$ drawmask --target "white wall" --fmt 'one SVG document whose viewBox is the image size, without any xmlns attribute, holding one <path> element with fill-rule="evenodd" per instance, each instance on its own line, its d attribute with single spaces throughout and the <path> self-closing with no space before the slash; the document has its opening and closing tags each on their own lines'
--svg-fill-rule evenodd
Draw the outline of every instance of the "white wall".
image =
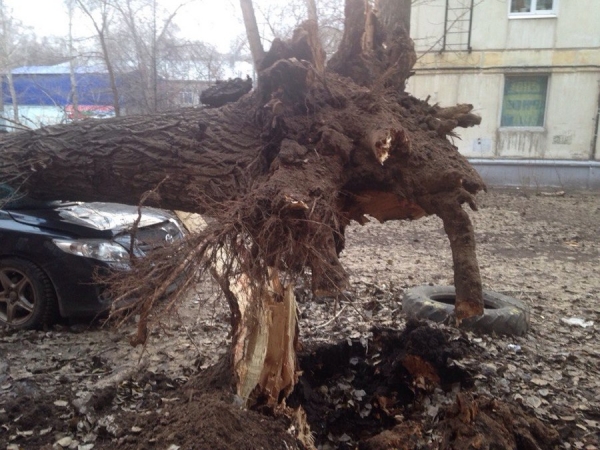
<svg viewBox="0 0 600 450">
<path fill-rule="evenodd" d="M 600 70 L 598 73 L 588 72 L 556 73 L 551 76 L 551 89 L 548 97 L 547 108 L 547 127 L 549 131 L 546 154 L 546 158 L 555 158 L 570 157 L 574 159 L 587 159 L 594 156 L 591 147 L 598 104 L 598 91 L 600 84 Z"/>
<path fill-rule="evenodd" d="M 600 47 L 600 1 L 596 0 L 560 0 L 558 14 L 556 48 L 581 48 L 583 47 L 594 48 L 598 51 Z"/>
<path fill-rule="evenodd" d="M 600 82 L 600 0 L 559 0 L 557 16 L 540 18 L 509 18 L 508 0 L 475 0 L 470 53 L 465 45 L 461 51 L 441 51 L 446 0 L 423 0 L 412 7 L 411 32 L 419 57 L 415 68 L 416 74 L 409 80 L 407 90 L 422 99 L 430 95 L 430 102 L 448 106 L 460 103 L 471 103 L 483 119 L 481 126 L 458 131 L 463 139 L 454 141 L 462 153 L 470 157 L 497 158 L 600 159 L 600 142 L 592 149 L 595 119 L 597 113 Z M 534 129 L 500 128 L 505 75 L 540 74 L 549 75 L 548 90 L 544 128 Z M 471 0 L 450 0 L 451 3 L 469 5 Z"/>
<path fill-rule="evenodd" d="M 501 93 L 498 88 L 502 75 L 466 74 L 455 73 L 444 75 L 424 75 L 411 77 L 407 90 L 417 97 L 423 99 L 430 95 L 429 104 L 438 103 L 442 106 L 450 106 L 460 103 L 469 103 L 474 105 L 474 112 L 482 116 L 483 120 L 480 126 L 466 129 L 456 129 L 461 139 L 455 139 L 454 143 L 464 155 L 476 157 L 495 157 L 496 137 L 496 131 L 498 127 L 498 120 L 499 100 Z"/>
<path fill-rule="evenodd" d="M 597 112 L 600 75 L 592 72 L 554 73 L 550 75 L 547 94 L 545 127 L 539 130 L 521 130 L 513 128 L 500 128 L 500 120 L 502 107 L 504 77 L 502 73 L 478 73 L 423 74 L 410 79 L 407 90 L 417 97 L 423 99 L 430 95 L 429 104 L 438 103 L 442 106 L 450 106 L 459 103 L 471 103 L 474 107 L 474 112 L 481 115 L 483 119 L 481 125 L 467 129 L 457 129 L 461 139 L 454 142 L 461 152 L 467 156 L 478 158 L 536 158 L 559 159 L 589 159 L 592 155 L 591 145 L 594 132 L 594 123 Z M 594 157 L 599 160 L 600 154 L 597 148 Z"/>
<path fill-rule="evenodd" d="M 20 121 L 24 126 L 32 128 L 38 128 L 42 126 L 53 125 L 64 122 L 65 116 L 63 108 L 55 106 L 27 106 L 23 105 L 18 108 Z M 4 117 L 12 119 L 13 115 L 12 105 L 5 105 L 4 110 Z M 7 128 L 10 130 L 11 123 L 6 123 Z"/>
<path fill-rule="evenodd" d="M 559 0 L 556 17 L 509 17 L 508 0 L 475 0 L 472 28 L 472 47 L 477 50 L 552 48 L 562 49 L 587 47 L 589 48 L 600 47 L 600 2 L 596 0 Z M 426 51 L 443 35 L 446 0 L 421 0 L 414 5 L 411 17 L 411 29 L 418 51 Z M 470 0 L 450 0 L 454 5 L 470 5 Z M 456 21 L 455 27 L 461 26 Z"/>
</svg>

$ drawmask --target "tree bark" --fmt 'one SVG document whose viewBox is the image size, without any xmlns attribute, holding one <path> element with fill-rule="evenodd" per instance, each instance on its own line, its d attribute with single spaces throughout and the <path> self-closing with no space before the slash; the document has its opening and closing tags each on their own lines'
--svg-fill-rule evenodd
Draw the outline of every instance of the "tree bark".
<svg viewBox="0 0 600 450">
<path fill-rule="evenodd" d="M 19 113 L 19 106 L 13 79 L 12 74 L 12 67 L 7 72 L 7 82 L 12 101 L 13 119 L 17 124 L 20 124 Z"/>
<path fill-rule="evenodd" d="M 139 262 L 134 273 L 136 297 L 145 298 L 140 324 L 145 325 L 150 307 L 178 273 L 195 274 L 198 268 L 214 267 L 232 311 L 233 341 L 232 358 L 238 396 L 272 403 L 291 390 L 295 379 L 294 352 L 296 337 L 291 286 L 310 269 L 315 295 L 333 295 L 346 286 L 348 276 L 337 258 L 344 247 L 344 229 L 352 222 L 416 219 L 434 213 L 442 218 L 453 254 L 457 297 L 457 320 L 483 313 L 481 282 L 475 252 L 473 229 L 462 204 L 466 203 L 476 210 L 474 195 L 485 187 L 482 179 L 446 137 L 453 129 L 441 129 L 440 120 L 450 120 L 470 112 L 462 108 L 452 114 L 405 94 L 402 88 L 414 61 L 413 46 L 406 33 L 388 38 L 374 11 L 364 9 L 364 0 L 347 0 L 345 39 L 327 71 L 318 70 L 324 64 L 313 21 L 303 24 L 290 42 L 276 41 L 263 59 L 257 88 L 237 102 L 217 109 L 188 109 L 142 117 L 125 117 L 11 134 L 0 141 L 0 179 L 11 179 L 32 195 L 45 199 L 98 200 L 138 203 L 142 197 L 147 203 L 167 208 L 206 213 L 216 219 L 215 225 L 191 239 L 187 246 L 157 262 Z M 475 122 L 464 119 L 462 126 L 471 126 Z M 373 31 L 365 41 L 365 30 Z"/>
<path fill-rule="evenodd" d="M 379 11 L 378 15 L 384 28 L 385 28 L 391 32 L 396 32 L 395 28 L 399 26 L 405 29 L 406 34 L 410 34 L 411 9 L 413 0 L 376 0 L 376 7 Z"/>
<path fill-rule="evenodd" d="M 318 23 L 318 16 L 316 2 L 315 0 L 306 0 L 307 11 L 308 19 L 315 22 L 316 23 Z"/>
<path fill-rule="evenodd" d="M 353 79 L 358 84 L 369 87 L 373 90 L 386 89 L 404 90 L 405 83 L 409 76 L 416 61 L 416 56 L 413 43 L 409 36 L 408 31 L 394 22 L 387 21 L 385 26 L 380 20 L 376 10 L 371 9 L 369 2 L 361 0 L 346 0 L 345 9 L 345 24 L 343 38 L 338 50 L 331 59 L 328 66 L 331 70 Z M 388 15 L 392 8 L 399 8 L 404 11 L 404 3 L 393 1 L 382 0 Z M 392 15 L 397 17 L 400 13 Z"/>
<path fill-rule="evenodd" d="M 71 87 L 70 98 L 73 109 L 74 118 L 79 118 L 79 105 L 77 83 L 75 71 L 75 49 L 73 43 L 73 28 L 74 6 L 73 0 L 71 0 L 65 3 L 68 9 L 69 23 L 68 27 L 69 61 L 69 71 Z"/>
<path fill-rule="evenodd" d="M 264 49 L 262 45 L 261 38 L 259 33 L 252 0 L 240 0 L 240 4 L 243 16 L 246 31 L 255 69 L 258 72 L 265 55 Z"/>
<path fill-rule="evenodd" d="M 102 51 L 102 56 L 105 63 L 109 78 L 109 81 L 113 98 L 113 105 L 116 118 L 121 116 L 119 93 L 116 81 L 115 74 L 106 39 L 106 35 L 108 24 L 107 20 L 106 2 L 100 7 L 102 8 L 101 15 L 101 24 L 98 23 L 93 16 L 92 12 L 86 7 L 82 0 L 77 0 L 78 3 L 82 10 L 89 18 L 91 20 L 95 30 L 96 30 Z"/>
<path fill-rule="evenodd" d="M 237 196 L 247 187 L 248 179 L 262 171 L 260 153 L 261 143 L 260 132 L 244 112 L 245 108 L 240 106 L 209 110 L 188 109 L 167 114 L 125 117 L 98 121 L 86 121 L 8 135 L 2 142 L 2 151 L 6 158 L 2 165 L 2 171 L 22 167 L 18 182 L 25 183 L 30 193 L 40 199 L 66 199 L 86 201 L 101 199 L 136 205 L 145 193 L 160 185 L 159 197 L 149 198 L 147 204 L 188 211 L 206 212 L 206 198 L 216 205 Z"/>
</svg>

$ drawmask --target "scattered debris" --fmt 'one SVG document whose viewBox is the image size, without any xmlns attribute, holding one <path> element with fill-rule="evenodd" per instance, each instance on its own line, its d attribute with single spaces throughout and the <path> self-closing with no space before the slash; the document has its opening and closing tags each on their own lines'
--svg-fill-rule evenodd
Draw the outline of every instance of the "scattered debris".
<svg viewBox="0 0 600 450">
<path fill-rule="evenodd" d="M 566 193 L 565 192 L 565 191 L 560 190 L 562 191 L 550 192 L 538 192 L 537 194 L 538 196 L 549 197 L 564 197 Z"/>
<path fill-rule="evenodd" d="M 310 425 L 323 441 L 322 449 L 349 448 L 360 439 L 360 449 L 405 448 L 435 448 L 432 443 L 448 438 L 444 430 L 456 429 L 467 412 L 477 410 L 470 427 L 474 434 L 461 434 L 461 439 L 476 438 L 482 420 L 500 421 L 509 413 L 523 428 L 506 427 L 505 440 L 529 434 L 538 439 L 538 448 L 554 448 L 534 433 L 540 421 L 545 439 L 557 437 L 564 449 L 600 449 L 600 355 L 597 326 L 568 325 L 562 318 L 583 318 L 584 322 L 600 320 L 600 281 L 597 276 L 600 224 L 598 196 L 579 193 L 562 197 L 539 197 L 512 192 L 482 195 L 479 213 L 474 214 L 484 287 L 521 299 L 531 307 L 531 330 L 523 337 L 478 335 L 435 324 L 431 342 L 441 342 L 450 349 L 440 356 L 450 373 L 470 375 L 453 383 L 446 372 L 439 374 L 438 356 L 418 353 L 419 359 L 402 357 L 408 347 L 419 350 L 418 340 L 409 346 L 394 339 L 406 324 L 400 305 L 405 290 L 415 285 L 452 283 L 452 259 L 440 221 L 433 216 L 419 223 L 394 223 L 350 228 L 343 263 L 352 270 L 351 289 L 340 299 L 309 299 L 310 288 L 297 286 L 302 341 L 308 352 L 343 340 L 331 357 L 324 359 L 338 369 L 310 387 L 312 406 L 320 399 L 330 402 L 330 415 Z M 188 448 L 186 439 L 221 439 L 222 448 L 240 448 L 240 442 L 256 443 L 251 435 L 238 435 L 241 423 L 248 432 L 262 430 L 263 435 L 288 438 L 288 448 L 297 448 L 289 431 L 293 426 L 255 412 L 242 411 L 233 398 L 206 394 L 217 385 L 201 384 L 208 374 L 227 349 L 228 317 L 224 304 L 216 303 L 208 286 L 187 301 L 180 320 L 166 316 L 145 350 L 130 348 L 127 338 L 132 329 L 115 330 L 97 324 L 83 330 L 59 325 L 47 331 L 0 331 L 0 449 L 50 448 L 61 439 L 82 450 L 139 449 L 141 444 L 157 448 Z M 384 373 L 399 383 L 381 384 L 375 393 L 375 380 L 386 380 Z M 576 235 L 580 245 L 575 250 L 562 244 Z M 351 427 L 343 428 L 344 417 L 352 417 Z M 107 430 L 112 415 L 118 429 Z M 435 372 L 444 383 L 444 388 L 435 384 Z M 370 429 L 369 423 L 384 424 Z M 359 437 L 357 430 L 368 430 Z"/>
<path fill-rule="evenodd" d="M 594 323 L 593 321 L 586 321 L 585 319 L 579 318 L 561 318 L 561 322 L 562 322 L 568 325 L 574 326 L 578 326 L 584 328 L 591 327 L 595 324 Z"/>
</svg>

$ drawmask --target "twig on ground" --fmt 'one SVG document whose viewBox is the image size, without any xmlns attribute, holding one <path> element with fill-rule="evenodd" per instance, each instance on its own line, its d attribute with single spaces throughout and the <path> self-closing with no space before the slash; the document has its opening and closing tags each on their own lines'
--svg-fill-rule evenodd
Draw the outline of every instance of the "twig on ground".
<svg viewBox="0 0 600 450">
<path fill-rule="evenodd" d="M 326 322 L 322 324 L 315 327 L 315 329 L 319 329 L 325 327 L 337 319 L 343 312 L 348 304 L 344 304 L 343 306 L 337 314 L 332 318 Z"/>
</svg>

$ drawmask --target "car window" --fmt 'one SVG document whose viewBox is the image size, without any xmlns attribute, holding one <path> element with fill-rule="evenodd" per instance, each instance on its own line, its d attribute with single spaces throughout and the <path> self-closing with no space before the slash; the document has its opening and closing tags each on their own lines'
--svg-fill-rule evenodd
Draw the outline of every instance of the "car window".
<svg viewBox="0 0 600 450">
<path fill-rule="evenodd" d="M 3 183 L 0 183 L 0 208 L 7 204 L 12 197 L 14 193 L 14 190 L 9 186 Z"/>
<path fill-rule="evenodd" d="M 42 201 L 29 198 L 25 195 L 17 191 L 5 183 L 0 183 L 0 208 L 13 210 L 18 209 L 32 209 L 51 208 L 56 206 L 57 202 Z"/>
</svg>

